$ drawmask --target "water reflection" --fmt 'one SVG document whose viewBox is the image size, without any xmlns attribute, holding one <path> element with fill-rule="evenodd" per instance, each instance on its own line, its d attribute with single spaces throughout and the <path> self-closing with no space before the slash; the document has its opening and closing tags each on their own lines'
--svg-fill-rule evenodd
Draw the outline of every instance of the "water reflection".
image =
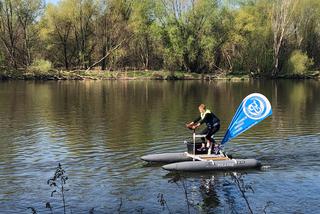
<svg viewBox="0 0 320 214">
<path fill-rule="evenodd" d="M 120 198 L 123 198 L 123 211 L 129 212 L 144 206 L 144 212 L 161 212 L 161 207 L 157 202 L 157 195 L 161 192 L 165 195 L 170 195 L 172 210 L 185 210 L 185 204 L 178 203 L 181 198 L 181 192 L 176 192 L 173 184 L 163 177 L 167 174 L 158 166 L 145 167 L 138 157 L 152 153 L 185 151 L 183 140 L 191 138 L 191 133 L 183 127 L 185 123 L 196 116 L 198 103 L 206 103 L 220 118 L 223 123 L 216 137 L 221 139 L 238 106 L 244 97 L 250 93 L 258 92 L 268 96 L 273 108 L 273 115 L 227 144 L 227 151 L 237 157 L 257 158 L 270 168 L 265 174 L 253 173 L 248 177 L 253 181 L 265 175 L 269 180 L 269 185 L 284 191 L 293 191 L 294 185 L 286 180 L 289 190 L 277 179 L 287 173 L 292 182 L 307 180 L 313 185 L 318 176 L 309 172 L 320 170 L 320 131 L 320 103 L 318 95 L 320 85 L 318 81 L 307 81 L 243 81 L 239 82 L 219 81 L 204 82 L 198 81 L 87 81 L 27 82 L 22 81 L 0 82 L 0 206 L 6 211 L 18 210 L 15 205 L 19 202 L 21 207 L 37 206 L 50 196 L 45 181 L 52 175 L 52 169 L 60 162 L 65 165 L 70 177 L 72 191 L 69 195 L 69 201 L 76 205 L 73 210 L 88 210 L 92 207 L 110 212 L 117 208 Z M 225 212 L 226 205 L 237 199 L 233 188 L 221 185 L 224 176 L 214 176 L 214 184 L 220 187 L 208 191 L 203 186 L 212 179 L 212 175 L 203 180 L 199 179 L 202 175 L 197 174 L 193 180 L 194 188 L 192 192 L 207 211 Z M 254 201 L 256 207 L 260 209 L 266 203 L 262 196 L 273 194 L 263 183 L 258 183 L 258 189 L 264 189 L 265 193 L 256 193 L 254 197 L 260 198 L 263 203 Z M 305 188 L 297 198 L 302 198 L 314 188 L 320 190 L 318 184 L 314 187 L 305 183 Z M 288 211 L 295 211 L 297 199 L 286 202 L 293 208 Z M 282 211 L 283 206 L 277 203 L 275 210 Z M 315 206 L 311 196 L 309 206 Z M 303 173 L 305 178 L 295 176 Z M 276 195 L 282 197 L 281 190 Z"/>
</svg>

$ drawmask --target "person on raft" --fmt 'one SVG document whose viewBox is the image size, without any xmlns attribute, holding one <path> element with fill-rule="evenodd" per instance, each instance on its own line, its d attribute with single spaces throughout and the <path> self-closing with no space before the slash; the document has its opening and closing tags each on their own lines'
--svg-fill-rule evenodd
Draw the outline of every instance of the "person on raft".
<svg viewBox="0 0 320 214">
<path fill-rule="evenodd" d="M 211 154 L 211 148 L 214 148 L 214 140 L 212 137 L 220 128 L 220 121 L 218 117 L 208 109 L 207 110 L 205 104 L 200 104 L 198 108 L 201 115 L 192 122 L 186 124 L 186 127 L 194 130 L 194 129 L 198 128 L 201 124 L 205 123 L 206 124 L 206 128 L 199 133 L 205 136 L 206 134 L 205 138 L 201 138 L 203 143 L 202 142 L 202 147 L 197 150 L 202 151 L 206 151 L 204 150 L 208 149 L 208 154 Z M 207 141 L 207 145 L 205 147 L 205 140 Z M 219 151 L 215 151 L 216 154 Z"/>
</svg>

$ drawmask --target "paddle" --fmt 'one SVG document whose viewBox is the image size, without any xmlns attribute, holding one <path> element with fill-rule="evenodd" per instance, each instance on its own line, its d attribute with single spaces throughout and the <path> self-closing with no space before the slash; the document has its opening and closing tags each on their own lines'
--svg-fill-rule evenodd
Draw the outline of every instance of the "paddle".
<svg viewBox="0 0 320 214">
<path fill-rule="evenodd" d="M 263 95 L 259 93 L 253 93 L 244 98 L 244 99 L 238 108 L 221 142 L 221 146 L 230 140 L 249 129 L 272 114 L 271 104 L 267 98 Z"/>
</svg>

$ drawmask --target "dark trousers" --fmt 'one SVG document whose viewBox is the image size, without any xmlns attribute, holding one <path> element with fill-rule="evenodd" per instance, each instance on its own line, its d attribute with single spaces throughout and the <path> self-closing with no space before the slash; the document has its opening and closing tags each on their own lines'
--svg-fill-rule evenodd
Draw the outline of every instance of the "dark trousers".
<svg viewBox="0 0 320 214">
<path fill-rule="evenodd" d="M 220 124 L 216 124 L 216 125 L 211 126 L 213 127 L 207 127 L 203 130 L 202 130 L 200 134 L 203 135 L 205 134 L 206 136 L 200 139 L 204 142 L 202 143 L 205 143 L 205 139 L 209 140 L 210 142 L 215 143 L 213 142 L 214 140 L 212 139 L 212 135 L 216 133 L 218 130 L 219 132 L 220 126 Z"/>
</svg>

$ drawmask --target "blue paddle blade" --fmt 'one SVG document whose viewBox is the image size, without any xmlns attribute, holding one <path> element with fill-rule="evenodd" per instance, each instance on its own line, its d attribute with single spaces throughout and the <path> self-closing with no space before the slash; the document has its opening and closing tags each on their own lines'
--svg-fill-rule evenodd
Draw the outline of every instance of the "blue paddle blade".
<svg viewBox="0 0 320 214">
<path fill-rule="evenodd" d="M 257 93 L 252 93 L 245 98 L 240 105 L 237 110 L 229 126 L 221 143 L 222 145 L 249 129 L 272 114 L 272 110 L 271 105 L 268 99 L 264 95 Z"/>
</svg>

